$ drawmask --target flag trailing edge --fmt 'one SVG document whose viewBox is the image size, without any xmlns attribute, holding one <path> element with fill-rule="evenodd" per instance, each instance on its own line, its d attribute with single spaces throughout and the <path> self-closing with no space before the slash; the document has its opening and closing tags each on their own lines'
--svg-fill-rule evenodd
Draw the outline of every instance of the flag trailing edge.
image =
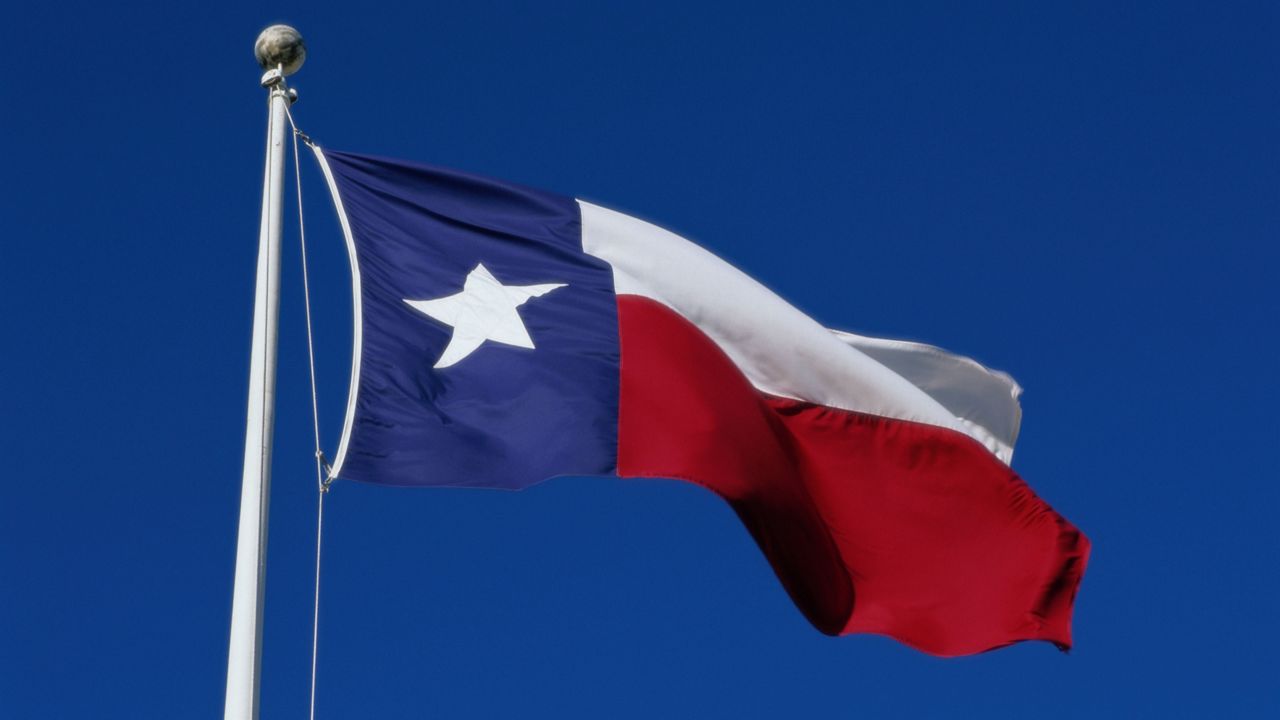
<svg viewBox="0 0 1280 720">
<path fill-rule="evenodd" d="M 1035 638 L 1069 648 L 1072 604 L 1090 552 L 1087 538 L 1036 496 L 1009 467 L 1020 423 L 1019 388 L 1011 377 L 934 347 L 828 330 L 749 277 L 695 244 L 641 220 L 586 202 L 453 171 L 314 147 L 338 211 L 351 262 L 355 321 L 351 389 L 333 476 L 393 485 L 523 488 L 558 474 L 677 478 L 707 487 L 731 504 L 805 617 L 826 634 L 880 633 L 935 655 L 963 655 Z"/>
</svg>

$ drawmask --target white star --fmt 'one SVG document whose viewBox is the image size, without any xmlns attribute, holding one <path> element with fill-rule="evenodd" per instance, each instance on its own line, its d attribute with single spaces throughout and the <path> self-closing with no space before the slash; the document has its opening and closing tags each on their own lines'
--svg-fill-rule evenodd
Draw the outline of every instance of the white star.
<svg viewBox="0 0 1280 720">
<path fill-rule="evenodd" d="M 504 286 L 481 263 L 467 275 L 462 292 L 435 300 L 417 300 L 403 299 L 405 303 L 422 313 L 453 328 L 453 335 L 443 354 L 433 367 L 437 369 L 448 367 L 467 357 L 487 340 L 534 350 L 534 344 L 517 310 L 530 298 L 541 296 L 566 285 L 562 283 L 521 286 Z"/>
</svg>

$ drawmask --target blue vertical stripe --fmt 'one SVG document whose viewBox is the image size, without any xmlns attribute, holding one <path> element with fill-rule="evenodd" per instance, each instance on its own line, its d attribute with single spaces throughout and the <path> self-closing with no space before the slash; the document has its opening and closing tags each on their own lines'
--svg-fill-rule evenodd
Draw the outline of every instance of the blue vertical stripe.
<svg viewBox="0 0 1280 720">
<path fill-rule="evenodd" d="M 361 283 L 362 349 L 358 386 L 341 478 L 385 484 L 522 488 L 554 475 L 613 473 L 616 463 L 619 357 L 617 313 L 610 266 L 582 252 L 578 204 L 569 198 L 425 165 L 324 150 L 352 231 Z M 529 349 L 488 342 L 452 367 L 434 369 L 454 330 L 414 310 L 403 301 L 443 298 L 461 291 L 466 277 L 480 263 L 506 286 L 564 282 L 567 286 L 522 305 L 518 311 L 536 347 Z"/>
</svg>

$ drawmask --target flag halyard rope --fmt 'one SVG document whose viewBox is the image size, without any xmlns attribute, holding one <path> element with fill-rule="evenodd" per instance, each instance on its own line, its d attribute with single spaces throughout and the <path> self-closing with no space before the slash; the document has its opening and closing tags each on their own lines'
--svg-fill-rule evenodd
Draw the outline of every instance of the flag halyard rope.
<svg viewBox="0 0 1280 720">
<path fill-rule="evenodd" d="M 309 715 L 310 720 L 315 720 L 317 677 L 319 600 L 324 507 L 325 497 L 334 478 L 322 450 L 319 431 L 317 386 L 307 251 L 305 236 L 298 142 L 300 136 L 307 145 L 313 144 L 310 138 L 299 130 L 286 105 L 286 115 L 291 126 L 302 272 L 312 411 L 317 490 L 317 509 L 315 555 L 312 640 Z"/>
</svg>

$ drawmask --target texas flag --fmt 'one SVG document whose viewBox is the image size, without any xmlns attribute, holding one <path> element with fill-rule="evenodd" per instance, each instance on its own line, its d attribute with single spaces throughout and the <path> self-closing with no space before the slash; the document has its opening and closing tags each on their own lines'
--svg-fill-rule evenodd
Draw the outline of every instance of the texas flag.
<svg viewBox="0 0 1280 720">
<path fill-rule="evenodd" d="M 1087 539 L 1008 468 L 1020 420 L 1017 384 L 1008 376 L 930 346 L 869 338 L 827 329 L 715 255 L 660 227 L 587 202 L 445 169 L 315 148 L 338 211 L 352 263 L 355 328 L 351 391 L 333 474 L 341 478 L 388 485 L 523 488 L 560 474 L 674 478 L 706 487 L 732 505 L 799 609 L 822 633 L 883 633 L 928 653 L 949 656 L 979 652 L 1022 640 L 1044 640 L 1069 648 L 1072 605 L 1090 551 Z"/>
</svg>

